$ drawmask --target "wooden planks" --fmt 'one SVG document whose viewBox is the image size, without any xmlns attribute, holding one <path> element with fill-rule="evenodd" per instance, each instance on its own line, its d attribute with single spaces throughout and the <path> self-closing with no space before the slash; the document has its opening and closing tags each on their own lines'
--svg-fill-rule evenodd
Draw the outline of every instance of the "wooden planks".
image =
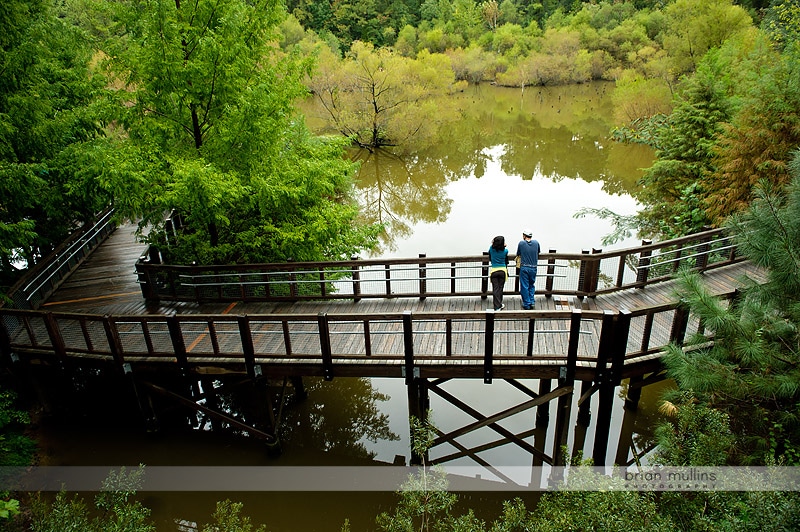
<svg viewBox="0 0 800 532">
<path fill-rule="evenodd" d="M 448 319 L 414 321 L 413 347 L 415 360 L 432 372 L 446 376 L 446 366 L 452 374 L 479 376 L 486 340 L 484 329 L 489 301 L 479 296 L 404 298 L 286 302 L 160 303 L 148 305 L 141 296 L 133 266 L 146 247 L 134 239 L 132 224 L 120 228 L 76 271 L 46 303 L 42 311 L 114 317 L 125 323 L 124 316 L 131 316 L 122 337 L 123 346 L 146 355 L 153 344 L 164 345 L 165 326 L 143 324 L 134 317 L 179 315 L 188 357 L 196 363 L 224 364 L 239 359 L 243 350 L 235 317 L 247 317 L 255 355 L 265 364 L 289 360 L 314 367 L 321 355 L 318 316 L 347 316 L 347 321 L 329 320 L 330 352 L 343 373 L 384 375 L 398 372 L 404 349 L 401 314 L 453 314 Z M 590 298 L 569 295 L 537 296 L 535 314 L 522 311 L 519 295 L 507 294 L 504 299 L 506 309 L 501 312 L 488 311 L 494 318 L 493 355 L 499 374 L 521 375 L 519 368 L 534 365 L 553 373 L 565 362 L 569 338 L 568 321 L 553 318 L 552 311 L 567 313 L 577 309 L 586 312 L 641 308 L 674 302 L 675 282 L 666 282 Z M 658 356 L 640 351 L 669 342 L 674 310 L 650 316 L 634 314 L 626 352 L 636 354 L 638 362 Z M 742 275 L 761 281 L 764 275 L 750 263 L 742 262 L 704 272 L 703 277 L 711 293 L 725 293 L 743 285 Z M 597 352 L 601 325 L 598 319 L 582 319 L 578 344 L 578 372 L 591 373 Z M 86 350 L 84 338 L 93 337 L 78 331 L 87 327 L 79 317 L 60 325 L 68 346 L 77 345 Z M 190 315 L 229 316 L 233 321 L 199 319 L 192 322 Z M 294 316 L 291 326 L 270 320 L 270 316 Z M 697 322 L 690 319 L 689 331 L 697 330 Z"/>
</svg>

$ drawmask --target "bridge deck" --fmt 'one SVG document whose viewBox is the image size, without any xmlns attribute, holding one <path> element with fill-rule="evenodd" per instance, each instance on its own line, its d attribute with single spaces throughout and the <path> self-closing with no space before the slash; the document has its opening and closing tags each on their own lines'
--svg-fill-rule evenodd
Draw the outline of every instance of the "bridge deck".
<svg viewBox="0 0 800 532">
<path fill-rule="evenodd" d="M 177 330 L 189 365 L 201 371 L 244 371 L 249 351 L 269 375 L 328 375 L 355 376 L 401 376 L 407 359 L 409 337 L 413 345 L 413 366 L 429 377 L 485 377 L 485 353 L 491 353 L 494 376 L 504 378 L 557 376 L 559 366 L 563 366 L 571 346 L 577 361 L 577 375 L 592 379 L 598 363 L 604 311 L 633 310 L 622 374 L 642 374 L 658 366 L 658 347 L 670 342 L 678 316 L 673 308 L 642 311 L 674 302 L 672 281 L 590 298 L 570 296 L 537 297 L 536 312 L 522 311 L 519 295 L 506 295 L 504 312 L 486 312 L 490 301 L 479 296 L 377 299 L 282 302 L 182 303 L 170 302 L 148 303 L 142 298 L 133 265 L 145 248 L 135 240 L 132 226 L 122 226 L 71 275 L 40 310 L 56 313 L 56 325 L 40 318 L 9 322 L 12 344 L 17 348 L 44 346 L 89 361 L 94 357 L 111 361 L 115 349 L 125 362 L 149 366 L 176 362 L 175 334 Z M 762 273 L 746 261 L 704 272 L 706 283 L 714 293 L 727 293 L 742 285 L 743 274 L 759 280 Z M 326 353 L 319 315 L 326 313 L 324 328 L 329 345 Z M 119 347 L 110 346 L 106 337 L 111 327 Z M 414 325 L 404 324 L 403 314 L 411 311 Z M 689 318 L 688 331 L 698 330 L 697 319 Z"/>
<path fill-rule="evenodd" d="M 93 253 L 79 269 L 70 276 L 41 308 L 55 312 L 105 314 L 117 315 L 175 313 L 218 314 L 293 314 L 344 313 L 377 314 L 411 311 L 415 313 L 466 312 L 485 311 L 492 301 L 476 297 L 431 297 L 421 301 L 415 298 L 372 299 L 355 302 L 346 300 L 317 302 L 203 303 L 164 302 L 147 304 L 142 297 L 134 267 L 135 262 L 145 250 L 146 245 L 136 242 L 133 225 L 126 225 L 117 229 L 99 249 Z M 673 301 L 674 282 L 664 282 L 641 289 L 628 290 L 581 300 L 571 296 L 555 296 L 549 299 L 537 294 L 536 310 L 563 310 L 573 308 L 588 310 L 608 310 L 631 309 L 663 304 Z M 757 280 L 762 279 L 763 273 L 750 262 L 743 262 L 705 272 L 704 277 L 709 288 L 715 293 L 724 293 L 742 285 L 741 278 L 746 275 Z M 521 310 L 520 296 L 507 294 L 504 299 L 507 311 Z"/>
</svg>

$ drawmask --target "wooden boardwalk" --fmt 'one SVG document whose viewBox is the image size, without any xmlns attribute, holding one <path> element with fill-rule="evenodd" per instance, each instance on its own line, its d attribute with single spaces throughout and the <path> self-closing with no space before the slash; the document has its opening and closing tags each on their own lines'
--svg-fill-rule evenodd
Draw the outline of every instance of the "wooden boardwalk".
<svg viewBox="0 0 800 532">
<path fill-rule="evenodd" d="M 486 378 L 556 377 L 572 349 L 579 379 L 592 380 L 603 364 L 600 343 L 607 315 L 625 309 L 632 312 L 624 333 L 627 339 L 620 377 L 643 374 L 657 369 L 660 348 L 676 338 L 676 326 L 683 329 L 679 338 L 700 328 L 695 318 L 681 316 L 674 307 L 674 282 L 664 282 L 594 297 L 537 295 L 535 312 L 522 310 L 519 295 L 506 295 L 504 312 L 486 310 L 491 301 L 477 296 L 278 302 L 226 302 L 220 303 L 146 302 L 141 295 L 133 265 L 146 248 L 135 240 L 132 225 L 118 228 L 49 298 L 36 318 L 8 319 L 12 347 L 18 351 L 48 351 L 59 356 L 144 365 L 182 361 L 183 368 L 245 373 L 260 365 L 268 376 L 402 376 L 413 369 L 425 377 L 482 377 Z M 762 274 L 748 262 L 740 262 L 704 272 L 706 283 L 714 293 L 725 294 L 742 285 L 743 274 L 759 280 Z"/>
<path fill-rule="evenodd" d="M 572 401 L 583 412 L 593 394 L 600 396 L 593 454 L 597 464 L 605 463 L 614 394 L 622 379 L 631 378 L 627 399 L 635 402 L 641 387 L 662 378 L 660 356 L 663 346 L 701 329 L 697 319 L 676 306 L 675 283 L 668 281 L 591 297 L 536 295 L 536 311 L 523 311 L 519 295 L 506 294 L 504 311 L 487 310 L 492 296 L 363 298 L 359 301 L 340 299 L 323 301 L 190 303 L 169 301 L 149 302 L 143 298 L 134 265 L 147 248 L 135 240 L 132 226 L 121 226 L 66 279 L 38 311 L 0 309 L 2 346 L 16 368 L 52 367 L 68 376 L 70 368 L 102 368 L 129 379 L 145 419 L 154 420 L 151 401 L 142 399 L 144 390 L 273 442 L 280 419 L 266 393 L 266 433 L 214 407 L 215 380 L 226 375 L 264 391 L 267 379 L 282 382 L 280 406 L 288 378 L 302 394 L 302 377 L 404 377 L 408 389 L 409 413 L 422 419 L 427 408 L 429 391 L 439 393 L 441 381 L 454 378 L 507 379 L 532 398 L 518 406 L 484 418 L 458 398 L 446 399 L 479 420 L 455 432 L 459 435 L 486 425 L 548 464 L 562 464 Z M 521 437 L 496 428 L 496 422 L 515 413 L 534 408 L 546 411 L 557 401 L 555 434 L 551 456 L 533 448 Z M 744 285 L 742 277 L 763 281 L 763 273 L 745 260 L 705 271 L 702 276 L 711 292 L 725 295 Z M 540 387 L 538 393 L 524 387 L 517 379 L 537 379 Z"/>
<path fill-rule="evenodd" d="M 145 252 L 146 246 L 136 241 L 132 224 L 117 229 L 99 249 L 92 254 L 80 268 L 67 279 L 41 308 L 54 312 L 122 315 L 183 313 L 190 314 L 301 314 L 315 315 L 319 313 L 387 314 L 408 311 L 415 313 L 480 312 L 491 306 L 491 301 L 480 297 L 430 298 L 421 301 L 415 298 L 372 299 L 355 302 L 348 300 L 311 302 L 211 303 L 200 304 L 163 301 L 156 304 L 149 304 L 143 299 L 133 264 Z M 645 287 L 584 299 L 572 296 L 536 297 L 536 310 L 564 310 L 576 308 L 587 310 L 605 310 L 634 309 L 673 302 L 675 285 L 671 281 Z M 725 293 L 743 285 L 741 278 L 746 275 L 756 280 L 763 280 L 763 273 L 748 261 L 705 272 L 704 277 L 710 290 L 715 293 Z M 507 311 L 522 311 L 520 296 L 507 294 L 504 299 Z"/>
</svg>

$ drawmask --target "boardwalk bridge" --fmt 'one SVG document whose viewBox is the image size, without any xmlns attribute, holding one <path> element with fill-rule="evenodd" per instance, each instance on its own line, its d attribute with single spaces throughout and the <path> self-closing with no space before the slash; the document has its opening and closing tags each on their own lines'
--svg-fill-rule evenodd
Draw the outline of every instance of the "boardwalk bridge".
<svg viewBox="0 0 800 532">
<path fill-rule="evenodd" d="M 565 254 L 552 249 L 540 255 L 535 311 L 521 310 L 513 263 L 505 290 L 507 308 L 499 313 L 489 308 L 488 256 L 362 259 L 334 262 L 217 266 L 179 266 L 162 264 L 158 250 L 136 242 L 133 225 L 115 226 L 108 214 L 76 234 L 11 290 L 12 303 L 0 308 L 0 346 L 5 363 L 24 380 L 43 370 L 58 374 L 68 389 L 78 373 L 120 379 L 119 393 L 133 397 L 145 420 L 153 427 L 165 402 L 275 444 L 286 398 L 303 398 L 303 377 L 392 377 L 405 380 L 410 415 L 424 420 L 432 392 L 475 420 L 449 433 L 439 432 L 433 447 L 447 443 L 458 450 L 433 462 L 468 456 L 488 467 L 478 455 L 484 449 L 512 443 L 532 454 L 534 463 L 560 465 L 567 460 L 563 453 L 572 421 L 587 428 L 594 418 L 592 455 L 597 465 L 605 465 L 615 389 L 627 379 L 627 404 L 634 410 L 642 387 L 664 379 L 659 356 L 669 342 L 681 344 L 688 335 L 705 332 L 702 325 L 674 296 L 674 274 L 684 267 L 702 271 L 709 290 L 724 298 L 733 297 L 746 275 L 759 281 L 762 272 L 738 255 L 729 236 L 717 229 L 678 239 L 608 252 L 597 249 Z M 482 379 L 487 385 L 499 380 L 523 392 L 527 399 L 516 406 L 490 415 L 442 388 L 451 379 Z M 538 430 L 548 425 L 551 409 L 556 417 L 550 451 L 527 440 L 537 429 L 514 434 L 499 423 L 510 416 L 536 409 Z M 247 419 L 225 410 L 218 402 L 219 394 L 245 386 L 256 393 L 261 415 Z M 469 449 L 457 439 L 484 426 L 500 434 L 500 441 Z M 588 410 L 594 395 L 598 404 L 594 417 Z M 617 454 L 617 463 L 627 461 L 627 451 Z"/>
</svg>

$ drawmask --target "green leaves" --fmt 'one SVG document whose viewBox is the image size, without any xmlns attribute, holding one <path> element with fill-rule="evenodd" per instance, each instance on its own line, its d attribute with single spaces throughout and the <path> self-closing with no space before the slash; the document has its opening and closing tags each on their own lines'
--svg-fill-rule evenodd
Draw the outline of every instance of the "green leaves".
<svg viewBox="0 0 800 532">
<path fill-rule="evenodd" d="M 307 93 L 302 81 L 310 67 L 309 59 L 279 53 L 273 39 L 283 12 L 277 2 L 228 0 L 176 4 L 165 0 L 149 0 L 140 22 L 135 25 L 111 65 L 130 81 L 126 93 L 134 100 L 124 118 L 128 134 L 127 145 L 105 175 L 125 215 L 155 226 L 149 241 L 164 246 L 163 213 L 177 211 L 184 222 L 184 231 L 170 237 L 169 249 L 161 250 L 174 262 L 226 263 L 341 258 L 373 245 L 375 231 L 358 227 L 351 180 L 354 166 L 344 160 L 343 143 L 313 138 L 294 109 L 294 99 Z"/>
<path fill-rule="evenodd" d="M 800 204 L 800 169 L 793 162 L 794 179 L 784 194 L 767 182 L 757 192 L 757 198 L 748 211 L 731 219 L 728 226 L 739 244 L 739 250 L 755 263 L 766 269 L 766 282 L 761 284 L 750 282 L 740 296 L 730 302 L 720 301 L 709 294 L 700 276 L 686 273 L 681 276 L 681 297 L 713 338 L 713 345 L 709 346 L 707 338 L 701 336 L 687 343 L 686 347 L 671 346 L 664 359 L 669 374 L 683 390 L 701 403 L 728 415 L 737 441 L 733 462 L 768 463 L 781 460 L 781 455 L 767 454 L 772 450 L 795 448 L 800 444 L 800 337 L 798 329 L 800 298 L 798 290 L 800 230 L 798 219 Z M 772 430 L 777 422 L 782 426 L 779 434 Z M 776 445 L 773 440 L 777 433 L 782 440 Z"/>
</svg>

